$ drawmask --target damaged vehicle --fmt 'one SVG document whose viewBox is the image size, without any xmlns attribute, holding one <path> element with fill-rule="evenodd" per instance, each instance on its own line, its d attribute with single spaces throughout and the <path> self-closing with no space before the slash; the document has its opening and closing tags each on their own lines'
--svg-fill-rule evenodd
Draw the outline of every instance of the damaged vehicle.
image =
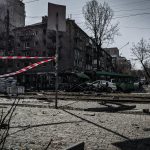
<svg viewBox="0 0 150 150">
<path fill-rule="evenodd" d="M 94 86 L 94 87 L 99 89 L 99 91 L 106 92 L 115 92 L 117 89 L 116 84 L 105 80 L 96 80 L 96 81 L 89 83 L 87 83 L 88 87 L 90 85 Z"/>
</svg>

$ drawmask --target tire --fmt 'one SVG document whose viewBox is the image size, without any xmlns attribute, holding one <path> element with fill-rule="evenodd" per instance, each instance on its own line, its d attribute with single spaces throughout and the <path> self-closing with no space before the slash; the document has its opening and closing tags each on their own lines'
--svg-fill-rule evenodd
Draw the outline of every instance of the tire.
<svg viewBox="0 0 150 150">
<path fill-rule="evenodd" d="M 107 90 L 108 93 L 112 93 L 113 92 L 112 88 L 108 87 Z"/>
</svg>

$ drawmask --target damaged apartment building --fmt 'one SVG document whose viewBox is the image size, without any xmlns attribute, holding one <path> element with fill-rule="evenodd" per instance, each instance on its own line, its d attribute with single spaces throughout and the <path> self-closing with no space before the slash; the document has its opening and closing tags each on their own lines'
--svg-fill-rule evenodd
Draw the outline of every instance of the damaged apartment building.
<svg viewBox="0 0 150 150">
<path fill-rule="evenodd" d="M 66 33 L 60 32 L 59 33 L 59 73 L 64 72 L 83 72 L 87 70 L 92 70 L 93 68 L 93 49 L 94 49 L 91 38 L 76 24 L 74 20 L 67 19 L 66 22 Z M 42 22 L 23 27 L 16 28 L 13 30 L 15 42 L 14 53 L 14 55 L 21 56 L 37 56 L 48 57 L 55 56 L 56 48 L 56 40 L 55 31 L 49 31 L 47 28 L 47 16 L 43 17 L 42 18 Z M 52 82 L 54 73 L 55 73 L 55 62 L 53 61 L 42 65 L 23 74 L 18 76 L 18 79 L 22 82 L 26 83 L 31 85 L 27 85 L 25 86 L 29 87 L 32 85 L 39 86 L 38 84 L 42 85 L 45 88 Z M 20 60 L 16 60 L 13 70 L 19 70 L 19 68 L 22 68 L 40 60 Z"/>
</svg>

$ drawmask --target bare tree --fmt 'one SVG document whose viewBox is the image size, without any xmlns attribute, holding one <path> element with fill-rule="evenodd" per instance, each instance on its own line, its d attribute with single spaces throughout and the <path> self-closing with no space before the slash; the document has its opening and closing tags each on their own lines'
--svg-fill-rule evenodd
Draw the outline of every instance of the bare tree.
<svg viewBox="0 0 150 150">
<path fill-rule="evenodd" d="M 113 11 L 105 1 L 102 5 L 100 2 L 99 4 L 97 0 L 92 0 L 88 2 L 87 2 L 83 8 L 83 13 L 86 21 L 86 25 L 87 27 L 91 32 L 92 33 L 95 44 L 95 46 L 97 50 L 97 69 L 100 69 L 99 61 L 102 48 L 102 45 L 105 43 L 110 43 L 114 41 L 114 36 L 119 34 L 119 32 L 118 23 L 114 24 L 111 23 L 114 15 Z"/>
<path fill-rule="evenodd" d="M 149 50 L 150 46 L 148 42 L 147 44 L 147 41 L 142 38 L 136 45 L 134 43 L 132 49 L 131 48 L 132 52 L 132 53 L 135 57 L 135 59 L 133 60 L 139 61 L 141 64 L 148 78 L 150 79 L 150 74 L 148 68 L 149 67 L 147 67 L 150 62 L 150 54 L 149 56 L 150 52 L 150 48 Z"/>
</svg>

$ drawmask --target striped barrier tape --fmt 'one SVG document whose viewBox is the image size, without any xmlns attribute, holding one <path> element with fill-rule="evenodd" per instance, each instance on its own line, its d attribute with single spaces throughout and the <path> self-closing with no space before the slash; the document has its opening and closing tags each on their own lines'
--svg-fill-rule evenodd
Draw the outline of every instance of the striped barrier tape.
<svg viewBox="0 0 150 150">
<path fill-rule="evenodd" d="M 19 74 L 20 74 L 34 68 L 42 64 L 49 62 L 53 60 L 55 60 L 54 56 L 53 58 L 52 58 L 45 60 L 32 64 L 17 71 L 10 73 L 2 75 L 0 75 L 0 78 L 12 76 Z"/>
<path fill-rule="evenodd" d="M 41 57 L 35 56 L 37 57 L 24 56 L 0 56 L 0 59 L 54 59 L 54 57 Z"/>
</svg>

